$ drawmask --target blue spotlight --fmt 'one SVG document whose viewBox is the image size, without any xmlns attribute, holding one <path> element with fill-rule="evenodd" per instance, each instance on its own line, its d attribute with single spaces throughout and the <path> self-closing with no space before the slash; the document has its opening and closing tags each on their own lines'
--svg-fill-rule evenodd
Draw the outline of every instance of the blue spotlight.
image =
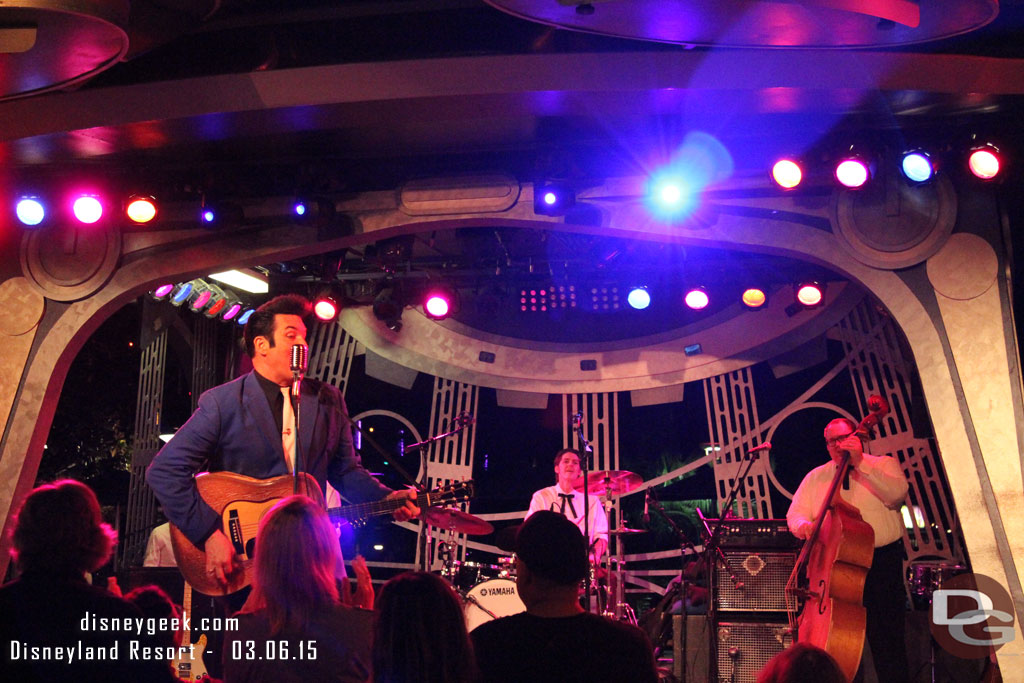
<svg viewBox="0 0 1024 683">
<path fill-rule="evenodd" d="M 247 310 L 241 315 L 237 319 L 237 324 L 244 326 L 248 321 L 251 316 L 256 310 L 251 308 Z"/>
<path fill-rule="evenodd" d="M 917 151 L 908 153 L 903 157 L 902 164 L 902 169 L 905 176 L 913 182 L 922 183 L 931 179 L 934 174 L 934 168 L 930 159 L 925 153 Z"/>
<path fill-rule="evenodd" d="M 304 216 L 307 212 L 307 207 L 305 203 L 301 202 L 297 202 L 293 207 L 294 213 L 298 216 Z"/>
<path fill-rule="evenodd" d="M 179 306 L 188 299 L 192 292 L 193 288 L 192 282 L 180 283 L 170 298 L 171 303 L 175 306 Z"/>
<path fill-rule="evenodd" d="M 201 214 L 201 218 L 202 222 L 207 224 L 211 224 L 215 221 L 216 217 L 215 212 L 211 209 L 204 209 Z"/>
<path fill-rule="evenodd" d="M 651 299 L 649 293 L 645 287 L 638 287 L 631 290 L 627 297 L 627 301 L 632 308 L 640 310 L 647 308 L 650 304 Z"/>
<path fill-rule="evenodd" d="M 546 191 L 543 195 L 542 199 L 544 203 L 550 206 L 555 204 L 557 202 L 558 198 L 555 192 L 551 191 Z"/>
<path fill-rule="evenodd" d="M 45 211 L 41 202 L 36 197 L 23 197 L 16 203 L 16 214 L 20 222 L 27 226 L 36 226 L 40 224 L 45 216 Z"/>
<path fill-rule="evenodd" d="M 569 209 L 575 205 L 575 193 L 572 187 L 567 183 L 548 183 L 537 183 L 534 188 L 534 212 L 539 215 L 555 216 L 562 215 Z"/>
</svg>

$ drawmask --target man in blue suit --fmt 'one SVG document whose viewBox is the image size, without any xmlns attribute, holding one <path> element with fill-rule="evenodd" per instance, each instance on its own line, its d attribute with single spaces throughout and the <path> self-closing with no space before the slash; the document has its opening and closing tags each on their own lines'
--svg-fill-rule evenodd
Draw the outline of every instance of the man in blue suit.
<svg viewBox="0 0 1024 683">
<path fill-rule="evenodd" d="M 169 519 L 195 545 L 206 550 L 206 572 L 223 586 L 237 568 L 233 546 L 222 530 L 220 516 L 199 497 L 193 476 L 201 470 L 233 472 L 260 479 L 290 474 L 283 444 L 283 433 L 291 434 L 283 416 L 286 388 L 291 386 L 291 346 L 306 345 L 304 320 L 311 309 L 308 300 L 294 294 L 273 298 L 254 312 L 244 328 L 244 340 L 254 371 L 203 393 L 194 414 L 156 456 L 147 471 L 147 480 Z M 398 522 L 419 515 L 412 490 L 392 491 L 378 482 L 361 465 L 360 457 L 354 452 L 347 409 L 340 391 L 331 385 L 308 379 L 302 382 L 298 444 L 301 468 L 323 485 L 326 480 L 345 497 L 356 502 L 375 501 L 386 497 L 409 499 L 393 515 Z"/>
</svg>

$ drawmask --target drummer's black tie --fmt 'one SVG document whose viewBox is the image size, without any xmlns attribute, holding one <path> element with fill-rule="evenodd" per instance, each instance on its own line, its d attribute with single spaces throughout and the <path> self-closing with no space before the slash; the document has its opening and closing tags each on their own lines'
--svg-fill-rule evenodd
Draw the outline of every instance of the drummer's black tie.
<svg viewBox="0 0 1024 683">
<path fill-rule="evenodd" d="M 560 514 L 565 515 L 566 502 L 568 504 L 574 519 L 577 515 L 574 506 L 573 500 L 574 498 L 574 494 L 558 493 L 558 496 L 562 498 Z"/>
</svg>

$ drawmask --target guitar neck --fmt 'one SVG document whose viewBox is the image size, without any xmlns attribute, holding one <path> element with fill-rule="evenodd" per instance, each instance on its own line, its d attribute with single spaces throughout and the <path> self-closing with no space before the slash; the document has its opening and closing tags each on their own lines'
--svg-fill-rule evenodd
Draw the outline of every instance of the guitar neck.
<svg viewBox="0 0 1024 683">
<path fill-rule="evenodd" d="M 371 517 L 391 514 L 396 510 L 404 506 L 408 499 L 404 498 L 388 500 L 384 499 L 373 502 L 356 504 L 327 509 L 328 515 L 333 519 L 341 519 L 351 522 L 365 519 Z M 431 492 L 426 492 L 416 495 L 415 504 L 421 508 L 429 507 L 431 503 Z"/>
<path fill-rule="evenodd" d="M 187 647 L 191 642 L 189 625 L 191 620 L 187 618 L 192 612 L 192 585 L 186 580 L 184 586 L 182 624 L 183 622 L 182 639 L 182 645 Z"/>
</svg>

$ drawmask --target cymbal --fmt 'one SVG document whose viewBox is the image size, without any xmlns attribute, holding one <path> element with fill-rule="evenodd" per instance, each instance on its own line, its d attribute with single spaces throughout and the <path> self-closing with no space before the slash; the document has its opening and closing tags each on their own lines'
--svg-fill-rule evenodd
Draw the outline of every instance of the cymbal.
<svg viewBox="0 0 1024 683">
<path fill-rule="evenodd" d="M 621 495 L 632 491 L 640 487 L 643 483 L 642 477 L 632 472 L 619 470 L 609 470 L 607 471 L 597 471 L 588 473 L 589 492 L 593 495 L 604 495 L 607 489 L 614 495 Z M 583 491 L 583 480 L 582 476 L 575 480 L 574 487 L 577 491 Z"/>
<path fill-rule="evenodd" d="M 637 529 L 627 528 L 623 528 L 610 530 L 608 534 L 615 535 L 629 535 L 647 533 L 647 529 Z"/>
<path fill-rule="evenodd" d="M 448 530 L 449 529 L 468 535 L 483 535 L 492 533 L 494 529 L 492 525 L 486 521 L 473 515 L 454 508 L 431 507 L 423 512 L 423 518 L 431 525 Z"/>
</svg>

